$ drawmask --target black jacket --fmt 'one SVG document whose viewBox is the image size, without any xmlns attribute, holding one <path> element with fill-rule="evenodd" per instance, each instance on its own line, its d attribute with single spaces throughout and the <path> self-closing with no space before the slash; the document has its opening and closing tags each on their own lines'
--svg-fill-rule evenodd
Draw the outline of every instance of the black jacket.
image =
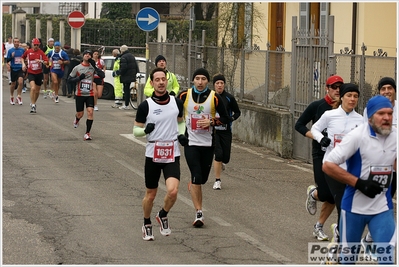
<svg viewBox="0 0 399 267">
<path fill-rule="evenodd" d="M 120 56 L 120 70 L 119 68 L 120 82 L 123 83 L 128 83 L 135 82 L 136 80 L 136 75 L 139 71 L 139 69 L 136 61 L 134 56 L 128 51 L 124 51 Z"/>
</svg>

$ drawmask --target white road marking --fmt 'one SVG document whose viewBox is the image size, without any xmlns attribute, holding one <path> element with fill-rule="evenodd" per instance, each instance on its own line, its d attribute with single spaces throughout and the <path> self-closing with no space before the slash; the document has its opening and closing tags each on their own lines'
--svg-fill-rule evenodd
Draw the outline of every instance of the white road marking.
<svg viewBox="0 0 399 267">
<path fill-rule="evenodd" d="M 236 232 L 235 234 L 240 237 L 244 240 L 256 247 L 267 254 L 276 259 L 280 262 L 283 263 L 288 264 L 292 263 L 292 261 L 286 257 L 278 253 L 269 247 L 266 246 L 260 243 L 259 241 L 243 232 Z"/>
</svg>

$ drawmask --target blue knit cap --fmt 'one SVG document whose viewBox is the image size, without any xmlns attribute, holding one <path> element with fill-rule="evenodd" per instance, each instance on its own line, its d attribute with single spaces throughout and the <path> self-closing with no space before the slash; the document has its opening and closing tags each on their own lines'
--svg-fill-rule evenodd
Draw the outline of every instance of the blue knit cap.
<svg viewBox="0 0 399 267">
<path fill-rule="evenodd" d="M 369 119 L 374 113 L 383 108 L 389 108 L 393 109 L 393 107 L 391 103 L 388 98 L 380 95 L 378 95 L 373 97 L 368 101 L 367 106 L 367 115 Z"/>
</svg>

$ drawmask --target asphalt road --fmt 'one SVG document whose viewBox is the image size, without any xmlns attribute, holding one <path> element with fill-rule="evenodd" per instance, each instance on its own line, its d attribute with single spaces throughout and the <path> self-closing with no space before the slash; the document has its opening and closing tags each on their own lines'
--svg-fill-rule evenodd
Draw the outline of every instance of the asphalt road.
<svg viewBox="0 0 399 267">
<path fill-rule="evenodd" d="M 155 241 L 147 242 L 141 239 L 141 228 L 143 219 L 141 203 L 144 193 L 143 167 L 145 138 L 135 139 L 132 134 L 135 110 L 123 111 L 111 108 L 113 101 L 99 100 L 99 111 L 95 112 L 92 132 L 93 141 L 84 141 L 86 114 L 77 129 L 72 126 L 75 110 L 74 99 L 60 96 L 60 104 L 39 96 L 36 115 L 29 114 L 29 92 L 23 95 L 23 106 L 10 106 L 8 86 L 3 78 L 3 197 L 3 264 L 61 264 L 65 265 L 86 264 L 122 265 L 151 264 L 199 264 L 256 265 L 308 264 L 308 242 L 316 242 L 312 235 L 312 228 L 318 217 L 307 214 L 305 209 L 306 189 L 313 180 L 311 164 L 279 158 L 276 154 L 262 147 L 256 147 L 234 139 L 231 161 L 222 175 L 222 190 L 216 191 L 212 189 L 214 177 L 212 168 L 209 182 L 203 187 L 203 199 L 205 227 L 198 229 L 192 227 L 195 213 L 187 187 L 189 180 L 189 172 L 183 155 L 181 162 L 182 175 L 178 199 L 169 216 L 172 233 L 168 238 L 160 235 L 155 219 L 156 213 L 162 206 L 165 189 L 162 178 L 152 213 Z M 329 227 L 337 218 L 335 211 L 325 225 L 327 234 L 331 236 Z"/>
</svg>

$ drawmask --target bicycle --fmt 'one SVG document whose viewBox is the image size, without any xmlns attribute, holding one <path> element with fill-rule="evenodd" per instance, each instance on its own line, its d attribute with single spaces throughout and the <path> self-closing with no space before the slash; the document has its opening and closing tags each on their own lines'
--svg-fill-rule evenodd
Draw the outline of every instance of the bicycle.
<svg viewBox="0 0 399 267">
<path fill-rule="evenodd" d="M 138 85 L 140 82 L 141 78 L 145 78 L 144 77 L 143 75 L 139 75 L 137 76 L 138 80 L 137 82 L 137 79 L 133 86 L 130 90 L 130 106 L 135 110 L 137 110 L 139 104 L 138 101 L 138 95 L 139 97 L 138 90 Z"/>
</svg>

